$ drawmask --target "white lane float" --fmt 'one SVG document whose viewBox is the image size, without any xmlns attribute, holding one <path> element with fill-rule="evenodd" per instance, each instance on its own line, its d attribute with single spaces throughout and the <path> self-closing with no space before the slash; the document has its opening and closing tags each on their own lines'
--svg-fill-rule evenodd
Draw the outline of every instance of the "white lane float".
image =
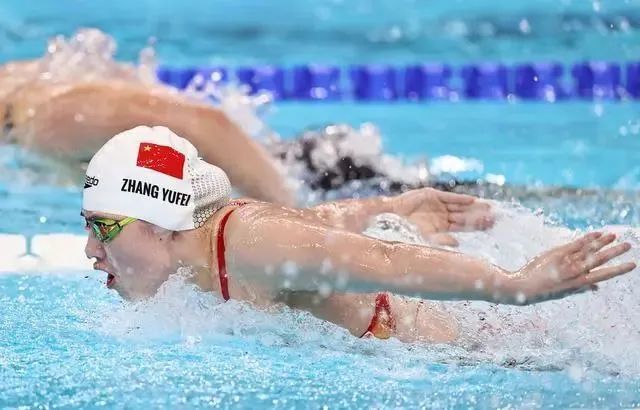
<svg viewBox="0 0 640 410">
<path fill-rule="evenodd" d="M 30 272 L 92 270 L 92 261 L 86 258 L 84 251 L 87 236 L 62 233 L 53 233 L 49 234 L 41 234 L 28 237 L 17 234 L 0 234 L 0 273 Z"/>
</svg>

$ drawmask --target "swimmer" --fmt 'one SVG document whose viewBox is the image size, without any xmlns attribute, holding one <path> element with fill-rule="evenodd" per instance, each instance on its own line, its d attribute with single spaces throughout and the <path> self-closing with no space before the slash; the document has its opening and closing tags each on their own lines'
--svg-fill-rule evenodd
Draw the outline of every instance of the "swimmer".
<svg viewBox="0 0 640 410">
<path fill-rule="evenodd" d="M 0 67 L 0 142 L 17 144 L 66 162 L 85 162 L 113 135 L 139 125 L 163 125 L 175 130 L 192 142 L 206 160 L 226 170 L 233 185 L 246 195 L 272 202 L 292 205 L 294 197 L 277 165 L 263 147 L 247 135 L 221 111 L 206 103 L 188 98 L 175 90 L 155 82 L 143 81 L 132 66 L 111 61 L 101 61 L 78 75 L 52 77 L 52 61 L 46 56 L 39 60 L 9 63 Z M 75 36 L 82 38 L 105 35 L 96 30 L 84 30 Z M 74 61 L 61 63 L 73 65 Z M 237 161 L 240 156 L 244 161 Z"/>
<path fill-rule="evenodd" d="M 309 131 L 290 141 L 269 141 L 263 146 L 250 138 L 220 110 L 202 101 L 188 97 L 176 90 L 158 83 L 152 68 L 145 73 L 143 63 L 138 67 L 113 60 L 112 55 L 116 45 L 109 36 L 95 29 L 79 30 L 69 41 L 59 38 L 52 40 L 47 53 L 39 60 L 9 63 L 0 67 L 0 144 L 4 140 L 73 164 L 86 161 L 110 136 L 136 125 L 163 125 L 175 130 L 194 144 L 206 160 L 225 169 L 233 185 L 249 196 L 269 201 L 290 204 L 294 203 L 293 192 L 287 185 L 274 160 L 280 160 L 288 170 L 305 170 L 294 179 L 303 181 L 308 188 L 325 192 L 346 188 L 345 197 L 353 194 L 349 182 L 358 181 L 366 194 L 396 194 L 414 188 L 429 186 L 450 189 L 450 184 L 434 185 L 431 180 L 400 179 L 389 174 L 381 160 L 381 154 L 365 157 L 352 152 L 346 153 L 339 149 L 354 131 L 348 126 L 329 126 L 317 132 Z M 329 149 L 337 156 L 335 163 L 319 163 L 316 158 Z M 233 161 L 242 154 L 244 161 Z M 102 55 L 99 50 L 108 50 Z"/>
<path fill-rule="evenodd" d="M 516 305 L 531 304 L 594 289 L 598 283 L 631 271 L 637 266 L 633 263 L 602 266 L 630 250 L 629 243 L 614 244 L 614 234 L 593 233 L 544 253 L 513 273 L 481 259 L 443 249 L 375 239 L 361 234 L 373 216 L 387 212 L 396 214 L 415 224 L 423 236 L 437 235 L 449 237 L 451 231 L 488 229 L 494 221 L 489 204 L 473 197 L 428 189 L 412 190 L 398 196 L 345 200 L 299 209 L 252 200 L 232 200 L 230 184 L 223 170 L 200 159 L 194 146 L 165 127 L 140 127 L 115 135 L 92 158 L 87 168 L 82 211 L 88 232 L 86 256 L 95 259 L 94 268 L 107 273 L 107 287 L 116 290 L 124 299 L 137 300 L 153 296 L 164 282 L 181 267 L 191 268 L 193 282 L 202 290 L 265 308 L 282 302 L 348 329 L 354 336 L 395 337 L 403 341 L 451 342 L 457 339 L 459 330 L 455 318 L 431 305 L 428 300 L 479 300 Z"/>
</svg>

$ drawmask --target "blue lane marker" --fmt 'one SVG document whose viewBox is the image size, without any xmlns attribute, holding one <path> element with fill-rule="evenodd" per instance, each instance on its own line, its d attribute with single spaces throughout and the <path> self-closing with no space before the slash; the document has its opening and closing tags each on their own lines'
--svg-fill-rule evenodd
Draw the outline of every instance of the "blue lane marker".
<svg viewBox="0 0 640 410">
<path fill-rule="evenodd" d="M 254 94 L 262 92 L 268 92 L 276 99 L 284 99 L 286 95 L 285 93 L 284 80 L 284 70 L 278 66 L 264 65 L 266 66 L 250 67 L 242 67 L 237 69 L 235 73 L 237 79 L 240 83 L 248 85 L 250 88 L 250 93 Z"/>
<path fill-rule="evenodd" d="M 560 63 L 548 63 L 544 62 L 542 63 L 520 64 L 515 67 L 514 76 L 514 92 L 517 97 L 528 100 L 539 100 L 551 102 L 567 98 L 569 94 L 562 80 L 564 69 Z"/>
<path fill-rule="evenodd" d="M 202 76 L 206 80 L 215 83 L 225 83 L 229 81 L 229 73 L 227 68 L 223 67 L 203 67 L 198 69 L 197 73 Z"/>
<path fill-rule="evenodd" d="M 626 90 L 632 98 L 640 99 L 640 62 L 637 63 L 630 63 L 627 65 L 626 76 L 627 80 L 626 85 Z"/>
<path fill-rule="evenodd" d="M 462 68 L 462 77 L 464 81 L 464 96 L 470 99 L 501 99 L 506 98 L 509 93 L 507 74 L 507 67 L 501 64 L 485 63 L 474 65 L 468 65 Z"/>
<path fill-rule="evenodd" d="M 293 68 L 293 90 L 289 98 L 303 100 L 337 100 L 341 98 L 341 72 L 339 67 L 324 65 L 301 65 Z"/>
<path fill-rule="evenodd" d="M 159 79 L 165 83 L 179 89 L 184 89 L 189 83 L 196 74 L 198 69 L 192 68 L 181 68 L 161 67 L 157 73 Z"/>
<path fill-rule="evenodd" d="M 452 69 L 449 65 L 437 64 L 433 64 L 425 64 L 408 66 L 405 70 L 404 75 L 404 97 L 410 100 L 424 100 L 429 99 L 446 100 L 454 98 L 457 94 L 450 84 Z"/>
<path fill-rule="evenodd" d="M 399 66 L 374 64 L 345 67 L 317 64 L 306 64 L 287 67 L 268 65 L 232 68 L 224 67 L 160 67 L 157 72 L 159 81 L 183 90 L 198 74 L 215 83 L 235 82 L 247 85 L 251 93 L 268 92 L 277 100 L 330 101 L 349 99 L 360 101 L 392 101 L 403 99 L 411 101 L 472 99 L 489 100 L 517 99 L 524 100 L 554 102 L 572 99 L 602 99 L 606 100 L 633 99 L 640 100 L 640 61 L 624 63 L 597 62 L 583 62 L 568 66 L 555 62 L 537 62 L 523 63 L 512 66 L 488 62 L 457 67 L 438 63 L 428 63 Z"/>
<path fill-rule="evenodd" d="M 358 100 L 379 101 L 392 101 L 398 99 L 397 84 L 397 74 L 395 68 L 387 65 L 359 65 L 351 67 L 352 92 L 354 99 Z"/>
<path fill-rule="evenodd" d="M 621 77 L 621 68 L 618 64 L 603 62 L 588 62 L 575 65 L 572 70 L 572 74 L 575 80 L 575 94 L 579 97 L 585 99 L 591 99 L 595 98 L 602 99 L 618 99 L 624 92 L 622 88 Z"/>
</svg>

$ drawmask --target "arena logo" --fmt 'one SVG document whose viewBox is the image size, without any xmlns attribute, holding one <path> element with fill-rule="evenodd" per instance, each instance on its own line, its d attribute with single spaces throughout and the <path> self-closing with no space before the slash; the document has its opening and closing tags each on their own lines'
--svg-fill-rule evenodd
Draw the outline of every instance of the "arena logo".
<svg viewBox="0 0 640 410">
<path fill-rule="evenodd" d="M 99 183 L 99 179 L 88 175 L 85 178 L 85 182 L 84 189 L 85 189 L 97 186 Z"/>
</svg>

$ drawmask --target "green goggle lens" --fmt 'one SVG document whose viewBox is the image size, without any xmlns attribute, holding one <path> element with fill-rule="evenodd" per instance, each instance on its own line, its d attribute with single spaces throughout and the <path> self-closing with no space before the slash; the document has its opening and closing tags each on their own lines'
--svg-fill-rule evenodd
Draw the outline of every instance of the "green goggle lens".
<svg viewBox="0 0 640 410">
<path fill-rule="evenodd" d="M 87 221 L 87 222 L 95 236 L 100 242 L 107 243 L 113 240 L 122 230 L 125 226 L 137 220 L 136 219 L 127 217 L 119 221 L 105 218 L 98 218 Z"/>
</svg>

